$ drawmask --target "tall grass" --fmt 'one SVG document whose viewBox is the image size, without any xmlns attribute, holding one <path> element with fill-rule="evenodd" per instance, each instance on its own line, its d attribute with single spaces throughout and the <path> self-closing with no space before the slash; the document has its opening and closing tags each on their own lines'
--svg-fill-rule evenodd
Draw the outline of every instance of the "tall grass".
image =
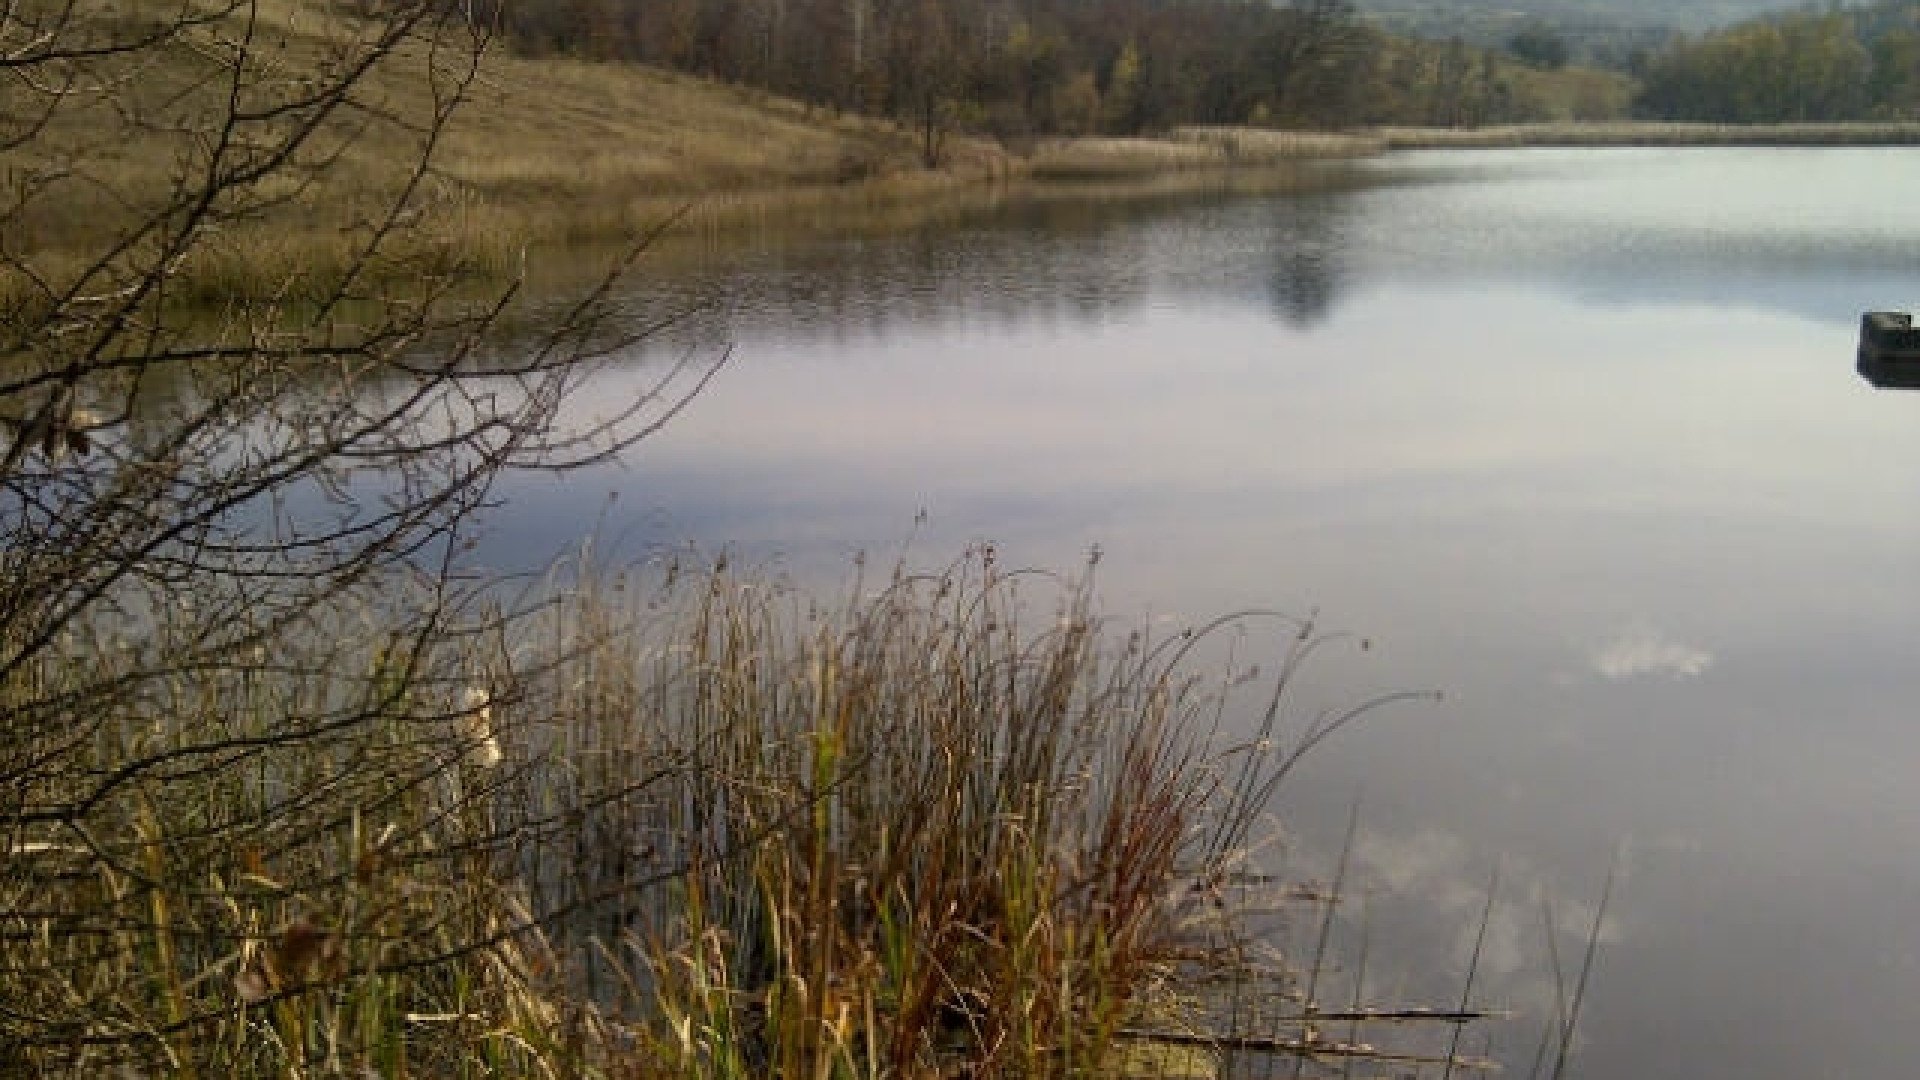
<svg viewBox="0 0 1920 1080">
<path fill-rule="evenodd" d="M 535 711 L 620 719 L 558 731 L 567 761 L 651 760 L 661 770 L 642 817 L 611 831 L 628 841 L 598 848 L 567 877 L 535 870 L 536 910 L 595 910 L 594 896 L 624 898 L 592 918 L 595 939 L 620 943 L 599 965 L 641 1015 L 650 1056 L 674 1075 L 929 1075 L 964 1062 L 979 1075 L 1099 1075 L 1119 1032 L 1180 960 L 1188 899 L 1176 887 L 1224 808 L 1192 723 L 1200 704 L 1196 685 L 1181 686 L 1137 641 L 1114 652 L 1102 639 L 1085 588 L 1070 588 L 1053 608 L 1032 608 L 986 556 L 936 576 L 893 575 L 868 597 L 829 610 L 724 574 L 705 579 L 670 628 L 639 640 L 608 629 L 630 623 L 594 603 L 570 610 L 560 641 L 597 640 L 609 651 L 577 655 L 599 670 L 640 671 L 636 703 L 575 700 Z M 665 870 L 669 888 L 637 888 Z"/>
<path fill-rule="evenodd" d="M 0 1060 L 6 1068 L 91 1076 L 112 1069 L 208 1076 L 1077 1076 L 1211 1073 L 1223 1045 L 1305 1058 L 1375 1053 L 1292 1019 L 1291 1034 L 1232 1029 L 1220 985 L 1256 993 L 1247 933 L 1227 895 L 1248 887 L 1246 851 L 1275 783 L 1309 749 L 1367 706 L 1292 730 L 1285 722 L 1287 687 L 1319 640 L 1310 627 L 1287 627 L 1268 676 L 1194 671 L 1198 636 L 1113 635 L 1100 624 L 1089 583 L 1005 571 L 986 550 L 934 575 L 897 571 L 829 605 L 753 575 L 667 564 L 622 575 L 577 575 L 507 619 L 476 598 L 469 617 L 398 628 L 370 610 L 356 626 L 316 627 L 217 670 L 189 670 L 117 702 L 112 715 L 52 725 L 11 764 L 40 761 L 42 781 L 8 815 L 0 849 Z M 5 690 L 11 715 L 57 714 L 65 685 L 166 647 L 165 625 L 137 642 L 102 631 Z M 1262 737 L 1223 748 L 1225 696 L 1244 691 L 1272 702 Z"/>
<path fill-rule="evenodd" d="M 1205 170 L 1277 168 L 1316 159 L 1364 157 L 1384 150 L 1381 140 L 1364 134 L 1283 131 L 1248 127 L 1183 127 L 1170 132 L 1165 138 L 1083 138 L 1045 141 L 1036 147 L 1026 164 L 1027 174 L 1039 181 L 1069 181 L 1110 180 Z"/>
</svg>

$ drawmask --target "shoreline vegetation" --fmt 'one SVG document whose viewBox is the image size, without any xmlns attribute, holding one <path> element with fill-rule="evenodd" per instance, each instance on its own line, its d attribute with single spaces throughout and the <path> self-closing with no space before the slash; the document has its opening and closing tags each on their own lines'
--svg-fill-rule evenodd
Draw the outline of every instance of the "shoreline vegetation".
<svg viewBox="0 0 1920 1080">
<path fill-rule="evenodd" d="M 744 88 L 720 86 L 666 71 L 626 71 L 636 90 L 721 101 L 716 122 L 735 131 L 724 143 L 696 149 L 700 130 L 649 139 L 645 132 L 624 132 L 583 159 L 542 138 L 523 143 L 485 123 L 453 132 L 432 210 L 440 255 L 488 282 L 564 275 L 573 252 L 652 232 L 662 259 L 688 247 L 704 251 L 749 231 L 912 226 L 989 200 L 1146 197 L 1216 188 L 1271 192 L 1323 183 L 1328 169 L 1406 150 L 1543 147 L 1920 146 L 1920 123 L 1717 124 L 1625 121 L 1494 125 L 1468 128 L 1395 127 L 1329 132 L 1215 126 L 1178 128 L 1157 137 L 1046 139 L 1015 153 L 987 140 L 954 136 L 939 167 L 926 168 L 915 159 L 914 135 L 884 121 L 834 114 Z M 350 229 L 322 216 L 294 225 L 280 219 L 221 247 L 214 258 L 180 273 L 175 295 L 201 304 L 278 292 L 310 268 L 332 266 Z M 0 283 L 0 304 L 33 304 L 28 282 L 12 277 Z M 48 236 L 37 255 L 57 265 L 63 260 L 63 237 Z M 504 162 L 481 163 L 502 143 L 520 143 Z M 740 153 L 741 145 L 756 143 L 759 154 Z"/>
<path fill-rule="evenodd" d="M 1221 188 L 1269 192 L 1323 183 L 1329 168 L 1408 150 L 1545 147 L 1804 147 L 1920 145 L 1920 123 L 1729 124 L 1646 122 L 1543 123 L 1460 128 L 1391 127 L 1345 132 L 1288 131 L 1245 127 L 1185 127 L 1158 137 L 1049 139 L 1036 142 L 1020 156 L 988 141 L 955 137 L 947 161 L 930 170 L 913 161 L 912 136 L 882 121 L 836 116 L 739 88 L 715 87 L 699 91 L 736 99 L 739 112 L 764 114 L 776 129 L 817 125 L 816 138 L 787 160 L 713 160 L 647 146 L 613 147 L 586 162 L 524 150 L 518 164 L 492 173 L 446 166 L 435 216 L 441 257 L 463 265 L 483 283 L 564 275 L 575 251 L 658 231 L 653 244 L 664 259 L 689 246 L 703 251 L 757 229 L 898 228 L 999 199 L 1128 198 Z M 224 246 L 215 259 L 181 272 L 175 295 L 205 304 L 278 292 L 307 268 L 331 266 L 347 229 L 306 222 L 290 229 L 280 221 Z M 33 304 L 27 281 L 0 281 L 0 304 Z M 36 254 L 57 264 L 64 254 L 57 236 Z M 697 82 L 664 72 L 639 77 Z"/>
<path fill-rule="evenodd" d="M 848 229 L 877 232 L 922 227 L 1003 202 L 1149 199 L 1205 192 L 1264 194 L 1308 190 L 1336 181 L 1352 166 L 1399 151 L 1536 147 L 1920 146 L 1920 122 L 1745 125 L 1649 122 L 1540 123 L 1460 128 L 1395 127 L 1341 132 L 1297 131 L 1241 127 L 1182 127 L 1155 137 L 1039 139 L 1017 154 L 991 141 L 954 136 L 945 162 L 930 170 L 916 160 L 912 133 L 862 119 L 862 135 L 892 150 L 867 159 L 859 169 L 743 175 L 702 190 L 692 174 L 657 186 L 614 176 L 583 183 L 558 201 L 530 207 L 486 195 L 488 228 L 467 235 L 489 278 L 527 267 L 541 280 L 567 264 L 570 251 L 673 221 L 655 241 L 647 259 L 664 266 L 771 234 L 795 236 Z M 758 100 L 753 106 L 839 125 L 847 120 L 753 91 L 718 89 Z"/>
<path fill-rule="evenodd" d="M 1313 656 L 1340 643 L 1311 624 L 1250 613 L 1166 637 L 1115 631 L 1098 613 L 1091 582 L 1001 567 L 988 546 L 945 568 L 859 579 L 837 603 L 685 554 L 607 574 L 582 561 L 557 569 L 516 616 L 440 610 L 433 637 L 368 610 L 176 680 L 163 697 L 126 696 L 78 737 L 56 731 L 75 789 L 99 788 L 85 824 L 29 811 L 0 840 L 0 968 L 23 1023 L 0 1027 L 0 1071 L 228 1076 L 573 1076 L 631 1080 L 773 1076 L 1214 1077 L 1305 1064 L 1304 1076 L 1332 1076 L 1351 1061 L 1479 1076 L 1493 1064 L 1460 1048 L 1455 1028 L 1495 1018 L 1487 1008 L 1399 1008 L 1325 954 L 1327 927 L 1352 915 L 1342 879 L 1277 889 L 1268 803 L 1303 754 L 1380 707 L 1428 695 L 1387 694 L 1326 715 L 1293 705 L 1294 685 Z M 0 709 L 32 717 L 38 704 L 138 670 L 144 648 L 103 625 L 0 689 Z M 1268 642 L 1270 664 L 1217 667 L 1199 658 L 1222 637 Z M 1278 913 L 1295 925 L 1281 955 L 1255 926 Z M 130 760 L 162 763 L 137 783 L 99 784 Z M 1256 722 L 1226 747 L 1220 720 L 1246 705 Z M 238 754 L 242 767 L 198 768 L 208 750 Z"/>
<path fill-rule="evenodd" d="M 1149 176 L 1198 170 L 1222 171 L 1280 167 L 1315 161 L 1364 159 L 1402 150 L 1460 148 L 1698 146 L 1920 146 L 1920 122 L 1752 124 L 1610 121 L 1604 122 L 1503 124 L 1472 127 L 1382 127 L 1343 132 L 1290 131 L 1245 127 L 1181 127 L 1157 138 L 1086 138 L 1045 141 L 1012 174 L 1015 178 L 1041 183 L 1122 176 Z"/>
</svg>

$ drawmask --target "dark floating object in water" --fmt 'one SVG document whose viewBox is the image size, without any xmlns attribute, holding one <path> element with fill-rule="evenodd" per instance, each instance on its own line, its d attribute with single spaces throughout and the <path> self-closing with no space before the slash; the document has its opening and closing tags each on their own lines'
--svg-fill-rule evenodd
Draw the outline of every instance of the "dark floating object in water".
<svg viewBox="0 0 1920 1080">
<path fill-rule="evenodd" d="M 1920 329 L 1915 329 L 1910 313 L 1877 311 L 1863 313 L 1857 363 L 1860 374 L 1876 387 L 1920 388 Z"/>
</svg>

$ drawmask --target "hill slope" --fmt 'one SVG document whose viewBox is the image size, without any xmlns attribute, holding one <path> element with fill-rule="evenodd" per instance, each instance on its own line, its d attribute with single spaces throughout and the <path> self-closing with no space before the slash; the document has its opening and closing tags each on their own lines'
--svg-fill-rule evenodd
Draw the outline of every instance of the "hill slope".
<svg viewBox="0 0 1920 1080">
<path fill-rule="evenodd" d="M 506 266 L 532 243 L 634 236 L 690 200 L 739 199 L 744 193 L 911 174 L 922 184 L 1000 169 L 1005 158 L 985 144 L 953 139 L 945 172 L 927 175 L 913 133 L 867 118 L 833 115 L 772 96 L 639 66 L 517 56 L 496 43 L 470 72 L 472 37 L 459 25 L 399 41 L 330 111 L 300 100 L 354 58 L 372 55 L 372 25 L 319 0 L 263 0 L 186 26 L 140 21 L 151 16 L 102 7 L 69 25 L 69 53 L 40 62 L 36 76 L 0 82 L 0 165 L 22 181 L 5 217 L 7 242 L 0 254 L 0 299 L 57 294 L 93 275 L 101 288 L 123 275 L 108 264 L 152 257 L 166 215 L 181 213 L 182 178 L 269 149 L 311 115 L 327 117 L 267 182 L 236 187 L 213 208 L 208 232 L 176 274 L 179 287 L 214 299 L 271 292 L 351 263 L 372 227 L 402 202 L 415 237 L 454 259 Z M 253 115 L 216 151 L 233 100 Z M 464 99 L 441 127 L 428 122 L 456 92 Z M 413 177 L 432 137 L 432 169 Z M 92 49 L 99 42 L 130 42 L 136 49 Z"/>
</svg>

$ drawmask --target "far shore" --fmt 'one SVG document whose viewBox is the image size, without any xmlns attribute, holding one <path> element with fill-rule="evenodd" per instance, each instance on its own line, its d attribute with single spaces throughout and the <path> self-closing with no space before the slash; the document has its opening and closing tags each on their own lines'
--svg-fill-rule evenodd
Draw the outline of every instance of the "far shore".
<svg viewBox="0 0 1920 1080">
<path fill-rule="evenodd" d="M 721 179 L 698 170 L 661 169 L 657 158 L 645 174 L 619 168 L 583 170 L 540 161 L 536 150 L 522 164 L 540 183 L 511 182 L 450 168 L 447 195 L 429 216 L 431 242 L 480 281 L 504 282 L 524 274 L 557 284 L 579 273 L 581 250 L 615 245 L 669 226 L 655 242 L 663 258 L 724 247 L 749 234 L 857 229 L 880 232 L 936 224 L 1009 199 L 1151 198 L 1201 191 L 1285 192 L 1328 183 L 1328 169 L 1401 150 L 1520 147 L 1920 146 L 1920 123 L 1741 125 L 1606 122 L 1509 125 L 1472 128 L 1383 128 L 1338 132 L 1293 131 L 1244 127 L 1187 127 L 1157 137 L 1044 139 L 1013 152 L 987 140 L 956 136 L 942 165 L 928 170 L 916 161 L 908 138 L 879 121 L 858 121 L 875 156 L 855 176 L 781 167 L 771 158 Z M 281 289 L 289 280 L 321 281 L 350 258 L 340 229 L 302 224 L 264 226 L 255 235 L 235 236 L 202 265 L 183 267 L 173 295 L 187 305 L 217 307 L 258 295 L 298 295 Z M 0 298 L 29 311 L 38 298 L 24 293 Z M 61 260 L 58 243 L 41 255 Z"/>
<path fill-rule="evenodd" d="M 627 202 L 629 218 L 679 217 L 663 246 L 709 248 L 735 233 L 859 229 L 885 230 L 928 225 L 1002 201 L 1154 198 L 1204 190 L 1266 194 L 1300 190 L 1329 182 L 1327 170 L 1400 150 L 1535 147 L 1920 146 L 1920 123 L 1744 125 L 1599 122 L 1507 125 L 1472 128 L 1382 128 L 1340 132 L 1275 130 L 1247 127 L 1186 127 L 1156 137 L 1041 139 L 1016 155 L 983 140 L 960 140 L 953 161 L 933 170 L 907 166 L 848 182 L 772 182 L 690 195 L 683 189 Z"/>
<path fill-rule="evenodd" d="M 679 231 L 711 238 L 738 228 L 786 224 L 802 229 L 814 222 L 841 229 L 862 214 L 879 228 L 936 220 L 949 210 L 1010 197 L 1047 198 L 1151 196 L 1189 190 L 1283 191 L 1313 184 L 1315 174 L 1305 166 L 1363 160 L 1402 150 L 1463 148 L 1548 147 L 1920 146 L 1920 123 L 1735 125 L 1664 123 L 1598 122 L 1508 125 L 1467 128 L 1388 127 L 1339 132 L 1278 130 L 1247 127 L 1186 127 L 1156 137 L 1043 139 L 1015 154 L 983 140 L 962 139 L 951 161 L 931 170 L 905 164 L 852 181 L 832 182 L 778 178 L 703 192 L 691 181 L 666 193 L 626 200 L 631 217 L 680 216 Z"/>
<path fill-rule="evenodd" d="M 1463 128 L 1386 127 L 1346 132 L 1287 131 L 1244 127 L 1193 127 L 1177 129 L 1160 138 L 1060 140 L 1041 144 L 1024 164 L 1024 173 L 1036 180 L 1060 180 L 1209 168 L 1241 168 L 1316 159 L 1368 157 L 1403 149 L 1551 146 L 1783 146 L 1920 145 L 1920 123 L 1795 124 L 1745 125 L 1678 123 L 1597 122 L 1524 124 Z"/>
</svg>

